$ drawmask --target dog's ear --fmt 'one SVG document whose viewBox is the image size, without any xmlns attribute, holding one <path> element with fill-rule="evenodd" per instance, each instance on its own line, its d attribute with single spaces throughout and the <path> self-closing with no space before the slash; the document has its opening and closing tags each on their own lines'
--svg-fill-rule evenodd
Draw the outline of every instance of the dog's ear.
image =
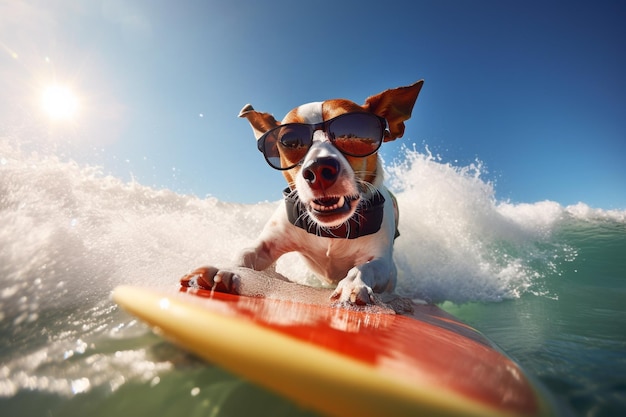
<svg viewBox="0 0 626 417">
<path fill-rule="evenodd" d="M 423 79 L 409 86 L 387 90 L 377 95 L 368 98 L 363 106 L 366 110 L 385 118 L 389 125 L 390 135 L 384 138 L 385 142 L 394 140 L 403 136 L 405 128 L 404 121 L 408 120 L 411 116 L 412 110 L 423 84 Z"/>
<path fill-rule="evenodd" d="M 241 110 L 238 117 L 243 117 L 247 118 L 253 130 L 256 139 L 259 139 L 264 133 L 280 124 L 271 114 L 258 112 L 249 104 L 247 104 Z"/>
</svg>

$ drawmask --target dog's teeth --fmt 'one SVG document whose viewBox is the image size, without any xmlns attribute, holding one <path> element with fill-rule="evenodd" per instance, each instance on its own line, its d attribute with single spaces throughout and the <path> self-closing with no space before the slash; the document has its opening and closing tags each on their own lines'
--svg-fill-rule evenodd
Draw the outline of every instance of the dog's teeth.
<svg viewBox="0 0 626 417">
<path fill-rule="evenodd" d="M 343 208 L 346 204 L 346 199 L 343 195 L 339 197 L 325 198 L 326 199 L 315 200 L 309 203 L 310 204 L 310 208 L 316 211 L 321 212 L 329 212 L 337 210 Z"/>
</svg>

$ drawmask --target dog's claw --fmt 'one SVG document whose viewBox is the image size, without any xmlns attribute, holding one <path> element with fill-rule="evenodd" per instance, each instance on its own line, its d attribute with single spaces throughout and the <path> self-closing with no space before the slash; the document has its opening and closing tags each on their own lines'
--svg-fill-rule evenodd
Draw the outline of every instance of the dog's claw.
<svg viewBox="0 0 626 417">
<path fill-rule="evenodd" d="M 229 271 L 223 270 L 213 267 L 208 266 L 199 268 L 181 278 L 180 281 L 181 286 L 186 287 L 202 289 L 227 293 L 238 294 L 239 286 L 239 276 Z"/>
<path fill-rule="evenodd" d="M 205 289 L 212 289 L 211 277 L 215 276 L 219 269 L 212 267 L 201 267 L 186 275 L 181 278 L 180 281 L 181 286 L 186 287 Z"/>
<path fill-rule="evenodd" d="M 355 286 L 351 288 L 347 285 L 341 286 L 341 282 L 340 285 L 331 295 L 331 299 L 338 300 L 342 303 L 347 303 L 355 305 L 362 305 L 375 304 L 375 300 L 373 292 L 368 286 L 364 285 L 360 287 Z"/>
</svg>

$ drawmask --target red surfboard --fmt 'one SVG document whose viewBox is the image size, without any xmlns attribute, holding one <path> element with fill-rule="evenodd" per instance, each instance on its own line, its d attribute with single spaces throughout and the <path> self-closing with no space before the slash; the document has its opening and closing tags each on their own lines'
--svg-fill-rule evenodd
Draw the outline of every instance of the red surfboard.
<svg viewBox="0 0 626 417">
<path fill-rule="evenodd" d="M 288 293 L 275 298 L 240 296 L 194 289 L 189 292 L 166 292 L 140 287 L 119 287 L 114 292 L 114 300 L 128 311 L 155 327 L 160 334 L 203 358 L 324 414 L 338 416 L 413 416 L 417 415 L 466 416 L 539 416 L 554 415 L 554 409 L 539 387 L 531 381 L 517 364 L 501 352 L 480 333 L 434 305 L 404 301 L 400 308 L 402 315 L 381 306 L 347 308 L 328 304 L 329 291 L 305 287 L 299 289 L 297 301 L 291 301 Z M 312 302 L 306 304 L 307 292 Z"/>
</svg>

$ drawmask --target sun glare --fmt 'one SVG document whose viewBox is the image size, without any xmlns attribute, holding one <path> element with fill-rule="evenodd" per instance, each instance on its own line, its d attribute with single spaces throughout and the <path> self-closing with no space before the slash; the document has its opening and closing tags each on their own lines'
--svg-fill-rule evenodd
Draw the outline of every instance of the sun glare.
<svg viewBox="0 0 626 417">
<path fill-rule="evenodd" d="M 41 104 L 44 111 L 51 120 L 59 121 L 75 119 L 78 109 L 78 100 L 75 94 L 67 87 L 59 85 L 53 85 L 46 88 L 43 92 L 41 99 Z"/>
</svg>

